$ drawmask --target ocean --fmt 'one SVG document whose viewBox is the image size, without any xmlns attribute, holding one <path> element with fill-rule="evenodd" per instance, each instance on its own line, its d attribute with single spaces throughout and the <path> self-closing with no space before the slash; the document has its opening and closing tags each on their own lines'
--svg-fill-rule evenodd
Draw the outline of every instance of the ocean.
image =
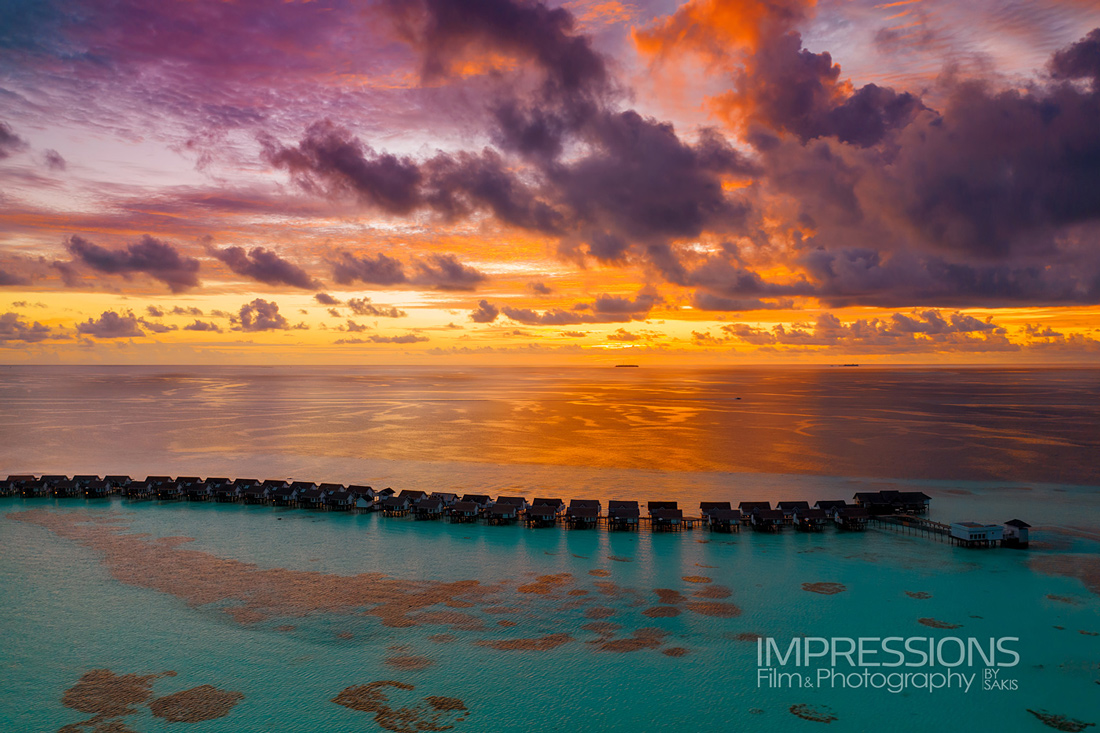
<svg viewBox="0 0 1100 733">
<path fill-rule="evenodd" d="M 0 731 L 293 731 L 762 730 L 921 731 L 980 725 L 1002 730 L 1072 730 L 1100 720 L 1100 370 L 935 368 L 539 369 L 220 367 L 7 367 L 0 369 L 0 473 L 163 474 L 332 481 L 402 489 L 598 499 L 672 500 L 694 516 L 701 501 L 852 499 L 856 491 L 920 490 L 932 497 L 929 517 L 940 522 L 1024 520 L 1032 525 L 1031 548 L 975 550 L 872 526 L 865 532 L 710 533 L 705 529 L 668 533 L 491 526 L 236 504 L 10 497 L 0 499 Z M 863 638 L 868 654 L 767 666 L 763 652 L 823 644 L 834 650 Z M 923 662 L 916 650 L 892 667 L 886 637 L 941 655 Z M 971 657 L 955 666 L 959 643 Z"/>
</svg>

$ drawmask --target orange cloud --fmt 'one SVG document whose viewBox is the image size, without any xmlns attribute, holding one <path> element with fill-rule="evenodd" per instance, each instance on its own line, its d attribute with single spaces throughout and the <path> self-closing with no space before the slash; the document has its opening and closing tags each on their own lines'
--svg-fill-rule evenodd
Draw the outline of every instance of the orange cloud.
<svg viewBox="0 0 1100 733">
<path fill-rule="evenodd" d="M 730 57 L 731 52 L 750 52 L 758 47 L 762 39 L 789 28 L 808 15 L 816 4 L 816 0 L 775 0 L 771 3 L 751 0 L 691 0 L 671 15 L 656 21 L 647 27 L 632 29 L 632 36 L 636 47 L 643 54 L 655 59 L 675 58 L 682 55 L 696 56 L 710 62 Z"/>
</svg>

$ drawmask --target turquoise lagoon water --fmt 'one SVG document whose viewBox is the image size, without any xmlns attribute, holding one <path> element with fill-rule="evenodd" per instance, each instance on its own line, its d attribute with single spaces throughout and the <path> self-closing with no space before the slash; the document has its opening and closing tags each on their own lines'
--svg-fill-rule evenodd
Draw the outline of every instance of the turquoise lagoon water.
<svg viewBox="0 0 1100 733">
<path fill-rule="evenodd" d="M 134 730 L 273 731 L 381 731 L 371 716 L 329 702 L 345 687 L 393 679 L 414 685 L 408 705 L 429 694 L 460 698 L 470 711 L 455 728 L 479 731 L 564 730 L 811 730 L 823 724 L 792 716 L 791 705 L 826 708 L 837 718 L 830 730 L 951 730 L 960 716 L 978 717 L 1003 730 L 1043 730 L 1028 708 L 1095 721 L 1100 637 L 1079 633 L 1100 631 L 1100 603 L 1074 579 L 1037 573 L 1028 566 L 1034 554 L 1057 550 L 973 551 L 887 532 L 760 535 L 659 534 L 492 527 L 229 505 L 172 504 L 5 499 L 1 556 L 4 684 L 0 713 L 6 731 L 47 731 L 88 718 L 62 706 L 60 696 L 91 668 L 126 673 L 178 672 L 154 685 L 158 696 L 205 684 L 245 694 L 227 717 L 197 724 L 167 723 L 144 712 L 125 719 Z M 485 624 L 482 630 L 436 624 L 394 629 L 358 612 L 324 613 L 239 624 L 217 602 L 195 607 L 179 596 L 117 581 L 96 552 L 42 527 L 13 519 L 19 512 L 41 504 L 51 511 L 117 515 L 126 533 L 192 537 L 186 548 L 257 565 L 347 576 L 371 571 L 416 580 L 506 582 L 499 605 L 513 610 L 504 614 L 462 609 Z M 899 694 L 833 689 L 761 689 L 756 684 L 756 643 L 737 640 L 738 634 L 760 634 L 788 641 L 793 636 L 1017 636 L 1021 663 L 1009 671 L 1020 687 L 1015 691 L 911 691 Z M 742 614 L 728 619 L 685 611 L 674 618 L 649 618 L 641 612 L 659 604 L 654 589 L 677 589 L 687 595 L 708 585 L 683 581 L 697 574 L 727 588 Z M 622 625 L 620 639 L 642 627 L 668 631 L 658 650 L 598 651 L 587 610 L 596 607 L 604 621 Z M 563 632 L 575 639 L 549 651 L 497 650 L 477 642 L 535 638 Z M 515 593 L 538 575 L 571 573 L 562 591 L 544 595 Z M 385 661 L 397 655 L 431 659 L 425 669 L 396 669 Z M 847 590 L 831 596 L 806 591 L 802 583 L 840 582 Z M 1063 542 L 1060 552 L 1095 552 L 1092 541 Z M 949 632 L 919 625 L 922 617 L 962 626 Z M 614 583 L 619 596 L 602 595 L 596 583 Z M 660 651 L 672 647 L 688 649 L 686 656 L 669 658 Z M 442 632 L 456 637 L 447 644 L 430 640 Z M 565 588 L 590 590 L 588 596 L 567 596 Z"/>
<path fill-rule="evenodd" d="M 484 526 L 235 505 L 0 498 L 0 731 L 55 731 L 91 718 L 62 704 L 63 694 L 91 669 L 141 675 L 176 672 L 153 683 L 153 698 L 208 685 L 244 695 L 226 716 L 199 723 L 167 722 L 141 703 L 117 721 L 134 731 L 366 731 L 424 728 L 429 697 L 458 698 L 468 710 L 434 719 L 459 731 L 596 730 L 652 731 L 955 730 L 966 720 L 1004 731 L 1051 730 L 1028 709 L 1100 724 L 1100 604 L 1096 560 L 1100 554 L 1099 381 L 1096 371 L 759 371 L 510 373 L 240 370 L 10 370 L 0 382 L 0 473 L 153 473 L 302 478 L 410 488 L 603 498 L 677 499 L 690 511 L 701 500 L 849 498 L 856 490 L 921 489 L 932 495 L 932 517 L 941 521 L 1026 519 L 1036 527 L 1033 549 L 977 551 L 875 529 L 859 534 L 658 534 Z M 758 686 L 755 634 L 786 642 L 795 637 L 1018 637 L 1019 664 L 999 673 L 1018 682 L 1016 691 L 775 689 Z M 374 572 L 414 593 L 468 580 L 492 594 L 454 592 L 400 617 L 404 626 L 370 613 L 377 597 L 333 610 L 310 592 Z M 402 723 L 331 703 L 344 688 L 392 679 L 414 689 L 385 688 L 390 707 L 421 711 Z M 274 571 L 281 590 L 305 589 L 292 608 L 266 602 L 262 589 L 234 583 L 241 565 Z M 795 705 L 836 719 L 826 724 L 791 714 Z M 802 588 L 812 583 L 837 583 L 845 589 L 829 596 Z M 921 618 L 956 627 L 932 629 Z"/>
</svg>

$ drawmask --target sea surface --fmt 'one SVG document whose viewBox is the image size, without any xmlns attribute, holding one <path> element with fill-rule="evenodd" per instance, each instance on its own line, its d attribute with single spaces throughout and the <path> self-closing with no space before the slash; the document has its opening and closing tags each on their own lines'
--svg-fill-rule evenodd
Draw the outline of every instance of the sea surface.
<svg viewBox="0 0 1100 733">
<path fill-rule="evenodd" d="M 702 500 L 851 499 L 856 490 L 925 490 L 937 521 L 1022 519 L 1033 525 L 1031 549 L 969 550 L 876 527 L 860 533 L 711 534 L 701 529 L 669 534 L 496 527 L 257 506 L 44 498 L 0 500 L 0 731 L 473 731 L 915 731 L 963 729 L 960 720 L 1008 731 L 1074 730 L 1100 715 L 1100 369 L 736 369 L 136 368 L 2 367 L 0 371 L 0 473 L 164 474 L 334 481 L 395 488 L 570 498 L 675 500 L 692 516 Z M 971 689 L 846 689 L 835 682 L 807 685 L 760 683 L 757 637 L 773 638 L 783 648 L 801 637 L 1010 639 L 1020 662 L 995 670 L 1009 689 L 982 689 L 987 664 L 899 669 L 976 674 Z"/>
</svg>

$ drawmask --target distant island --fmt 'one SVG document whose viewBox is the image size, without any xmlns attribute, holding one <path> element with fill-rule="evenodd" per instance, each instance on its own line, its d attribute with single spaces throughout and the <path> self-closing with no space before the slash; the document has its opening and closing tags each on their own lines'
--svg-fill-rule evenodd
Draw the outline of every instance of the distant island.
<svg viewBox="0 0 1100 733">
<path fill-rule="evenodd" d="M 640 366 L 637 364 L 618 364 L 614 366 L 616 367 L 614 368 L 637 368 Z"/>
</svg>

